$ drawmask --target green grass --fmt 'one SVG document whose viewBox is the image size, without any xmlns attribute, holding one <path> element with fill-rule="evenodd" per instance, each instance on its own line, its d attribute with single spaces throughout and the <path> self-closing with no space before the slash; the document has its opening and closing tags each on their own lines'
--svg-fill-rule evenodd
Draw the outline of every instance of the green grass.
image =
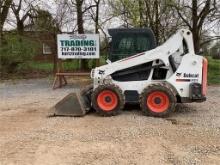
<svg viewBox="0 0 220 165">
<path fill-rule="evenodd" d="M 208 60 L 208 84 L 220 84 L 220 59 L 216 60 L 218 59 L 211 59 L 213 58 L 209 56 L 205 58 L 209 59 Z"/>
<path fill-rule="evenodd" d="M 53 71 L 53 62 L 39 62 L 34 61 L 24 64 L 22 64 L 19 69 L 20 70 L 25 70 L 36 71 L 52 73 Z M 79 68 L 79 66 L 78 61 L 74 60 L 70 61 L 63 61 L 62 64 L 65 71 L 73 71 Z"/>
<path fill-rule="evenodd" d="M 40 62 L 34 61 L 30 61 L 32 62 L 25 63 L 20 65 L 19 67 L 19 71 L 36 71 L 51 73 L 53 72 L 53 62 L 46 62 L 38 61 Z M 74 71 L 78 69 L 79 69 L 79 61 L 77 60 L 65 60 L 67 61 L 62 61 L 62 66 L 63 64 L 64 71 Z M 95 63 L 95 61 L 93 60 L 89 60 L 88 64 L 89 66 L 89 68 L 93 68 L 93 66 Z M 103 56 L 101 56 L 100 61 L 100 65 L 101 65 L 105 64 L 105 60 Z"/>
<path fill-rule="evenodd" d="M 30 69 L 40 71 L 44 71 L 49 72 L 53 70 L 53 63 L 45 62 L 30 62 L 28 65 L 29 68 L 30 66 Z"/>
</svg>

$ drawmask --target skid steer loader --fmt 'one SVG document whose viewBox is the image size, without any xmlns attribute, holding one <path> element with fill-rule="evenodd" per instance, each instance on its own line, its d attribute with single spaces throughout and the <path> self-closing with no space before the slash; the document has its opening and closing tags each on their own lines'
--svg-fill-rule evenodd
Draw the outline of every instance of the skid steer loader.
<svg viewBox="0 0 220 165">
<path fill-rule="evenodd" d="M 91 70 L 91 77 L 94 82 L 79 93 L 73 93 L 55 105 L 55 115 L 83 116 L 93 108 L 96 112 L 102 116 L 110 116 L 117 115 L 123 108 L 126 103 L 138 103 L 145 115 L 160 117 L 167 116 L 175 110 L 176 103 L 202 102 L 206 100 L 207 80 L 207 61 L 204 57 L 195 54 L 194 49 L 192 34 L 188 29 L 180 29 L 163 44 L 162 45 L 147 51 L 123 58 L 114 62 L 106 61 L 109 63 Z M 140 43 L 144 45 L 149 43 Z"/>
</svg>

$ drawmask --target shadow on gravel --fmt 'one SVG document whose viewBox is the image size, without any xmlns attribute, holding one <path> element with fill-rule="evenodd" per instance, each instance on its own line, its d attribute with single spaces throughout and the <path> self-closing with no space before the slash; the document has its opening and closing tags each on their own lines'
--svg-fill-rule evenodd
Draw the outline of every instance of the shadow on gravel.
<svg viewBox="0 0 220 165">
<path fill-rule="evenodd" d="M 186 116 L 188 116 L 196 112 L 197 110 L 195 109 L 191 106 L 187 104 L 182 104 L 180 103 L 176 105 L 176 108 L 174 113 L 170 115 L 171 116 L 167 118 L 163 118 L 167 121 L 171 122 L 171 124 L 176 125 L 180 125 L 191 126 L 194 124 L 191 122 L 183 121 L 179 118 L 178 117 L 182 114 Z"/>
<path fill-rule="evenodd" d="M 186 104 L 182 104 L 180 103 L 176 105 L 176 108 L 174 113 L 179 114 L 179 113 L 184 114 L 193 113 L 197 111 L 197 110 L 192 107 L 192 106 Z"/>
<path fill-rule="evenodd" d="M 180 121 L 174 118 L 166 118 L 164 119 L 168 121 L 172 123 L 170 124 L 177 125 L 182 125 L 191 126 L 194 124 L 191 122 L 186 122 Z"/>
<path fill-rule="evenodd" d="M 173 118 L 178 117 L 179 114 L 188 114 L 186 115 L 193 113 L 197 111 L 197 110 L 190 106 L 185 104 L 177 104 L 176 109 L 174 113 L 170 115 L 170 119 L 169 117 L 163 119 L 173 122 L 171 123 L 173 124 L 177 124 L 178 122 Z M 122 112 L 121 113 L 121 114 L 126 113 L 130 113 L 140 116 L 144 115 L 141 112 L 141 110 L 139 104 L 126 104 Z M 52 111 L 49 115 L 47 115 L 48 118 L 53 117 L 74 117 L 70 115 L 71 116 L 54 115 Z M 97 117 L 100 115 L 97 115 L 94 109 L 92 109 L 85 115 L 92 116 L 97 116 Z"/>
</svg>

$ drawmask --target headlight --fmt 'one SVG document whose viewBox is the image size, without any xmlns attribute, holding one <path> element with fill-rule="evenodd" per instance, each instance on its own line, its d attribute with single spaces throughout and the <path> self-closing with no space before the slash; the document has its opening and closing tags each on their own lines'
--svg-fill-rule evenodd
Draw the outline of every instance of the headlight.
<svg viewBox="0 0 220 165">
<path fill-rule="evenodd" d="M 90 75 L 90 76 L 93 80 L 94 76 L 95 70 L 93 69 L 92 68 Z"/>
</svg>

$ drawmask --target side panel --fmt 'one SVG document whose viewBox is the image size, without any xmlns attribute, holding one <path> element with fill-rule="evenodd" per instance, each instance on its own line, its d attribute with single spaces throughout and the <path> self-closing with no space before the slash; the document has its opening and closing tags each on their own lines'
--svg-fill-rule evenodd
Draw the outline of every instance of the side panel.
<svg viewBox="0 0 220 165">
<path fill-rule="evenodd" d="M 119 86 L 123 91 L 130 90 L 134 90 L 138 91 L 139 95 L 142 92 L 145 87 L 153 83 L 161 82 L 166 81 L 168 82 L 175 87 L 177 91 L 180 96 L 181 97 L 185 98 L 189 98 L 190 96 L 190 84 L 193 83 L 197 83 L 202 84 L 203 82 L 203 75 L 202 73 L 204 69 L 203 68 L 203 56 L 193 55 L 188 54 L 184 56 L 183 57 L 182 61 L 179 67 L 174 74 L 166 80 L 151 80 L 151 79 L 143 81 L 135 81 L 123 82 L 113 81 L 113 83 Z"/>
<path fill-rule="evenodd" d="M 202 84 L 202 70 L 203 58 L 202 56 L 186 54 L 183 58 L 181 63 L 179 67 L 176 71 L 167 81 L 175 87 L 181 98 L 182 97 L 189 97 L 189 87 L 191 83 L 197 83 Z"/>
</svg>

